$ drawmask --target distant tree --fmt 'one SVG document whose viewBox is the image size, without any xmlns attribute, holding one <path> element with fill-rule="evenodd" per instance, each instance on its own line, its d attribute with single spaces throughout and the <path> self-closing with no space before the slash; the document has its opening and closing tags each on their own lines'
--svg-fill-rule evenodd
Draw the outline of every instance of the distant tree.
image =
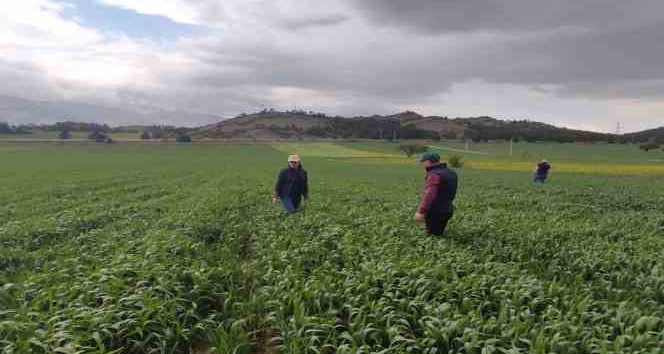
<svg viewBox="0 0 664 354">
<path fill-rule="evenodd" d="M 183 132 L 177 132 L 176 135 L 176 142 L 187 143 L 193 142 L 190 136 L 187 133 Z"/>
<path fill-rule="evenodd" d="M 305 130 L 305 134 L 314 136 L 319 137 L 326 137 L 327 135 L 327 131 L 326 129 L 319 126 L 314 126 Z"/>
<path fill-rule="evenodd" d="M 88 135 L 88 139 L 91 140 L 93 140 L 100 143 L 105 142 L 107 142 L 108 139 L 110 139 L 105 133 L 99 130 L 94 130 Z"/>
<path fill-rule="evenodd" d="M 651 142 L 642 143 L 644 144 L 639 145 L 639 149 L 643 150 L 647 152 L 651 150 L 659 149 L 661 145 L 653 141 L 649 141 Z"/>
<path fill-rule="evenodd" d="M 151 139 L 159 139 L 164 138 L 166 137 L 162 130 L 160 129 L 162 128 L 155 128 L 149 132 Z"/>
<path fill-rule="evenodd" d="M 18 125 L 20 126 L 15 127 L 13 133 L 18 134 L 31 134 L 31 127 L 23 125 Z"/>
<path fill-rule="evenodd" d="M 413 144 L 403 144 L 399 146 L 400 150 L 408 157 L 410 157 L 414 154 L 421 153 L 428 151 L 428 147 L 423 145 Z"/>
<path fill-rule="evenodd" d="M 58 135 L 58 139 L 65 140 L 69 139 L 71 138 L 71 134 L 70 131 L 65 129 L 65 130 L 60 131 Z"/>
<path fill-rule="evenodd" d="M 9 123 L 4 122 L 0 122 L 0 133 L 5 134 L 9 134 L 13 132 L 12 128 L 9 124 Z"/>
</svg>

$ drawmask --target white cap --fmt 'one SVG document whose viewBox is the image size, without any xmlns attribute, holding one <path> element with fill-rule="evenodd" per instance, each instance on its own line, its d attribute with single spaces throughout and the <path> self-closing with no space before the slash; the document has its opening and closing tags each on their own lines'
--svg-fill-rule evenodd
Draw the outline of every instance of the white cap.
<svg viewBox="0 0 664 354">
<path fill-rule="evenodd" d="M 288 162 L 299 162 L 301 161 L 299 155 L 289 155 L 288 158 Z"/>
</svg>

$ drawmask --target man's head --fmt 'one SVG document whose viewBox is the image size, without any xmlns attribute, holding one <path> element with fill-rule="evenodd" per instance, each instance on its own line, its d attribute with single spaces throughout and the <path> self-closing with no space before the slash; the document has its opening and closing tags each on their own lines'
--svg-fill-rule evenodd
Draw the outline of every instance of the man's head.
<svg viewBox="0 0 664 354">
<path fill-rule="evenodd" d="M 288 160 L 288 164 L 289 168 L 293 169 L 297 169 L 300 165 L 300 160 L 301 162 L 299 155 L 289 155 Z"/>
<path fill-rule="evenodd" d="M 437 165 L 440 163 L 440 157 L 438 154 L 430 152 L 425 152 L 421 157 L 419 161 L 421 162 L 424 168 L 427 168 L 432 166 Z"/>
</svg>

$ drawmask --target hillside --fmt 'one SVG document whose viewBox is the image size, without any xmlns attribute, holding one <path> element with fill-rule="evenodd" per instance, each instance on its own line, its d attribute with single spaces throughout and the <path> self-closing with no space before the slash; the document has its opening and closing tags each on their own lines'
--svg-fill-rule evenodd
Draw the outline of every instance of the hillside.
<svg viewBox="0 0 664 354">
<path fill-rule="evenodd" d="M 658 143 L 664 144 L 664 126 L 659 128 L 651 129 L 633 133 L 624 134 L 623 136 L 625 140 L 639 142 L 654 141 Z"/>
<path fill-rule="evenodd" d="M 244 139 L 249 138 L 264 139 L 313 138 L 329 138 L 333 139 L 342 138 L 384 139 L 395 138 L 429 138 L 446 137 L 453 138 L 463 136 L 464 126 L 442 117 L 425 117 L 413 112 L 407 112 L 386 116 L 359 116 L 348 118 L 336 116 L 332 117 L 319 113 L 296 111 L 285 112 L 273 111 L 262 111 L 262 112 L 241 116 L 197 129 L 193 136 L 212 138 L 235 138 Z"/>
<path fill-rule="evenodd" d="M 544 123 L 528 121 L 506 121 L 488 117 L 454 118 L 435 116 L 423 116 L 411 111 L 385 116 L 376 115 L 347 118 L 337 116 L 333 117 L 318 113 L 297 111 L 281 112 L 268 110 L 257 113 L 240 116 L 196 129 L 192 135 L 201 138 L 270 139 L 313 138 L 347 139 L 351 138 L 364 139 L 388 139 L 392 138 L 403 139 L 459 139 L 463 138 L 478 141 L 509 139 L 532 141 L 543 140 L 564 142 L 608 140 L 612 137 L 608 134 L 561 128 Z"/>
<path fill-rule="evenodd" d="M 329 118 L 323 115 L 318 115 L 303 113 L 295 113 L 271 111 L 262 111 L 264 112 L 247 115 L 241 115 L 235 118 L 226 120 L 213 124 L 201 127 L 194 131 L 193 135 L 197 137 L 205 138 L 270 139 L 286 138 L 307 135 L 305 132 L 316 127 L 327 127 L 329 124 Z"/>
</svg>

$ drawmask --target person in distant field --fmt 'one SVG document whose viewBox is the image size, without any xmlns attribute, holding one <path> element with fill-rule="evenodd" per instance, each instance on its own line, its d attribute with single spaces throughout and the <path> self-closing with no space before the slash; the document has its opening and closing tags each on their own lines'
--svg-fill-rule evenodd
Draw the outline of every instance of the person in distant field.
<svg viewBox="0 0 664 354">
<path fill-rule="evenodd" d="M 441 164 L 439 154 L 429 152 L 422 155 L 420 161 L 426 171 L 425 184 L 425 189 L 420 203 L 415 214 L 415 220 L 419 222 L 425 222 L 427 231 L 430 235 L 441 236 L 453 214 L 453 202 L 456 195 L 458 184 L 458 178 L 456 172 L 448 168 L 446 164 Z"/>
<path fill-rule="evenodd" d="M 297 155 L 290 155 L 288 158 L 288 167 L 280 171 L 278 177 L 276 184 L 273 198 L 273 202 L 281 201 L 286 212 L 291 213 L 297 212 L 303 198 L 306 202 L 308 199 L 308 181 L 307 172 L 303 169 L 300 157 Z"/>
<path fill-rule="evenodd" d="M 537 182 L 544 183 L 548 176 L 549 171 L 551 168 L 550 164 L 548 163 L 546 159 L 544 159 L 539 163 L 538 163 L 534 171 L 534 174 L 533 181 L 537 183 Z"/>
</svg>

